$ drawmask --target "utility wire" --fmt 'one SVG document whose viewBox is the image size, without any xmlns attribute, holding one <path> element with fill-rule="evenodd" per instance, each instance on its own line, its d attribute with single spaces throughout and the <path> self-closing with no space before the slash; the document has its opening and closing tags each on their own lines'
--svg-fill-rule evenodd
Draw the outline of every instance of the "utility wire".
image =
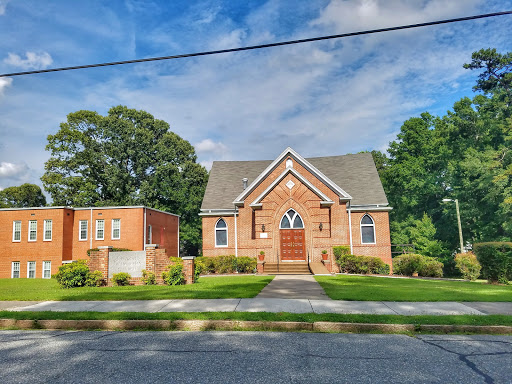
<svg viewBox="0 0 512 384">
<path fill-rule="evenodd" d="M 362 31 L 318 37 L 273 43 L 219 50 L 207 51 L 169 56 L 130 60 L 95 64 L 65 67 L 30 71 L 2 74 L 0 74 L 0 77 L 7 77 L 72 70 L 119 65 L 166 60 L 212 55 L 235 52 L 266 48 L 296 44 L 325 40 L 342 38 L 356 36 L 386 32 L 400 30 L 416 28 L 478 19 L 493 17 L 512 14 L 512 10 L 494 13 L 484 14 L 452 19 L 451 19 L 399 26 Z"/>
</svg>

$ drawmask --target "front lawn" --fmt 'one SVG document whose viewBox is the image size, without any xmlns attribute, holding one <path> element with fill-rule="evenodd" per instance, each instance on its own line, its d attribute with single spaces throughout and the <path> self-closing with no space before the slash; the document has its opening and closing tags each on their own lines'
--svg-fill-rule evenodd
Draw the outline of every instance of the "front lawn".
<svg viewBox="0 0 512 384">
<path fill-rule="evenodd" d="M 432 280 L 362 276 L 336 275 L 338 276 L 314 276 L 324 289 L 327 295 L 334 300 L 369 301 L 488 301 L 505 302 L 512 301 L 512 286 L 494 285 L 479 282 Z"/>
<path fill-rule="evenodd" d="M 272 280 L 274 276 L 250 276 L 235 276 L 201 277 L 196 284 L 179 286 L 136 286 L 114 287 L 86 287 L 67 289 L 61 289 L 54 279 L 0 279 L 0 301 L 45 301 L 50 300 L 54 301 L 129 300 L 185 299 L 210 299 L 233 298 L 253 298 Z"/>
</svg>

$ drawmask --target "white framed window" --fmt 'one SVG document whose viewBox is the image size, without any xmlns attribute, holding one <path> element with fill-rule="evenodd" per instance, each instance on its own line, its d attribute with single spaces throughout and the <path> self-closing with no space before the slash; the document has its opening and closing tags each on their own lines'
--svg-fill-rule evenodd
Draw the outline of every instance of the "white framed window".
<svg viewBox="0 0 512 384">
<path fill-rule="evenodd" d="M 147 244 L 152 244 L 152 226 L 150 225 L 148 225 L 147 232 Z"/>
<path fill-rule="evenodd" d="M 96 220 L 96 240 L 104 240 L 104 220 Z"/>
<path fill-rule="evenodd" d="M 51 241 L 52 239 L 52 220 L 44 220 L 44 234 L 43 241 Z"/>
<path fill-rule="evenodd" d="M 36 262 L 34 261 L 30 261 L 28 262 L 27 263 L 27 278 L 35 278 L 36 274 Z"/>
<path fill-rule="evenodd" d="M 218 247 L 227 247 L 228 245 L 228 230 L 226 222 L 222 218 L 217 221 L 215 228 L 215 246 Z"/>
<path fill-rule="evenodd" d="M 87 240 L 88 236 L 88 221 L 86 220 L 80 220 L 79 223 L 79 241 L 82 241 Z"/>
<path fill-rule="evenodd" d="M 30 220 L 29 222 L 28 241 L 36 241 L 37 239 L 37 221 L 35 220 Z"/>
<path fill-rule="evenodd" d="M 13 221 L 13 242 L 20 242 L 21 240 L 21 221 Z"/>
<path fill-rule="evenodd" d="M 11 274 L 11 278 L 20 278 L 20 262 L 12 262 Z"/>
<path fill-rule="evenodd" d="M 120 239 L 121 221 L 121 219 L 112 219 L 112 233 L 111 238 L 114 240 Z"/>
<path fill-rule="evenodd" d="M 371 216 L 367 214 L 366 214 L 362 217 L 360 225 L 361 235 L 361 243 L 364 244 L 375 244 L 375 225 L 373 220 Z"/>
<path fill-rule="evenodd" d="M 280 224 L 280 229 L 303 229 L 304 227 L 302 219 L 298 213 L 292 209 L 289 209 L 283 216 L 281 221 Z"/>
<path fill-rule="evenodd" d="M 43 265 L 42 276 L 43 279 L 50 279 L 51 277 L 51 261 L 43 261 Z"/>
</svg>

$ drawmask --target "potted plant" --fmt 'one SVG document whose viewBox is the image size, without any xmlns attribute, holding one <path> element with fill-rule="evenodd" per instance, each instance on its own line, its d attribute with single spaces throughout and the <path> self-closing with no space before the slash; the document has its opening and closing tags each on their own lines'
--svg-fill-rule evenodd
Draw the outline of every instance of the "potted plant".
<svg viewBox="0 0 512 384">
<path fill-rule="evenodd" d="M 322 250 L 321 252 L 322 256 L 322 260 L 326 261 L 327 259 L 328 261 L 328 254 L 327 250 Z"/>
<path fill-rule="evenodd" d="M 264 261 L 265 256 L 265 252 L 264 251 L 260 251 L 260 253 L 258 257 L 260 261 Z"/>
</svg>

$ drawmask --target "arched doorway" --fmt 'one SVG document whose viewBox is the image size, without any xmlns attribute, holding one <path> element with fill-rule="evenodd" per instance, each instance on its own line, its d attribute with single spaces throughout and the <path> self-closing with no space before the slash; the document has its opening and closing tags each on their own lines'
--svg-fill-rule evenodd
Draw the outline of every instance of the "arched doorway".
<svg viewBox="0 0 512 384">
<path fill-rule="evenodd" d="M 281 260 L 286 261 L 306 261 L 306 256 L 305 237 L 303 220 L 295 210 L 289 209 L 283 216 L 280 223 L 280 236 L 281 242 L 280 246 L 281 250 Z"/>
</svg>

